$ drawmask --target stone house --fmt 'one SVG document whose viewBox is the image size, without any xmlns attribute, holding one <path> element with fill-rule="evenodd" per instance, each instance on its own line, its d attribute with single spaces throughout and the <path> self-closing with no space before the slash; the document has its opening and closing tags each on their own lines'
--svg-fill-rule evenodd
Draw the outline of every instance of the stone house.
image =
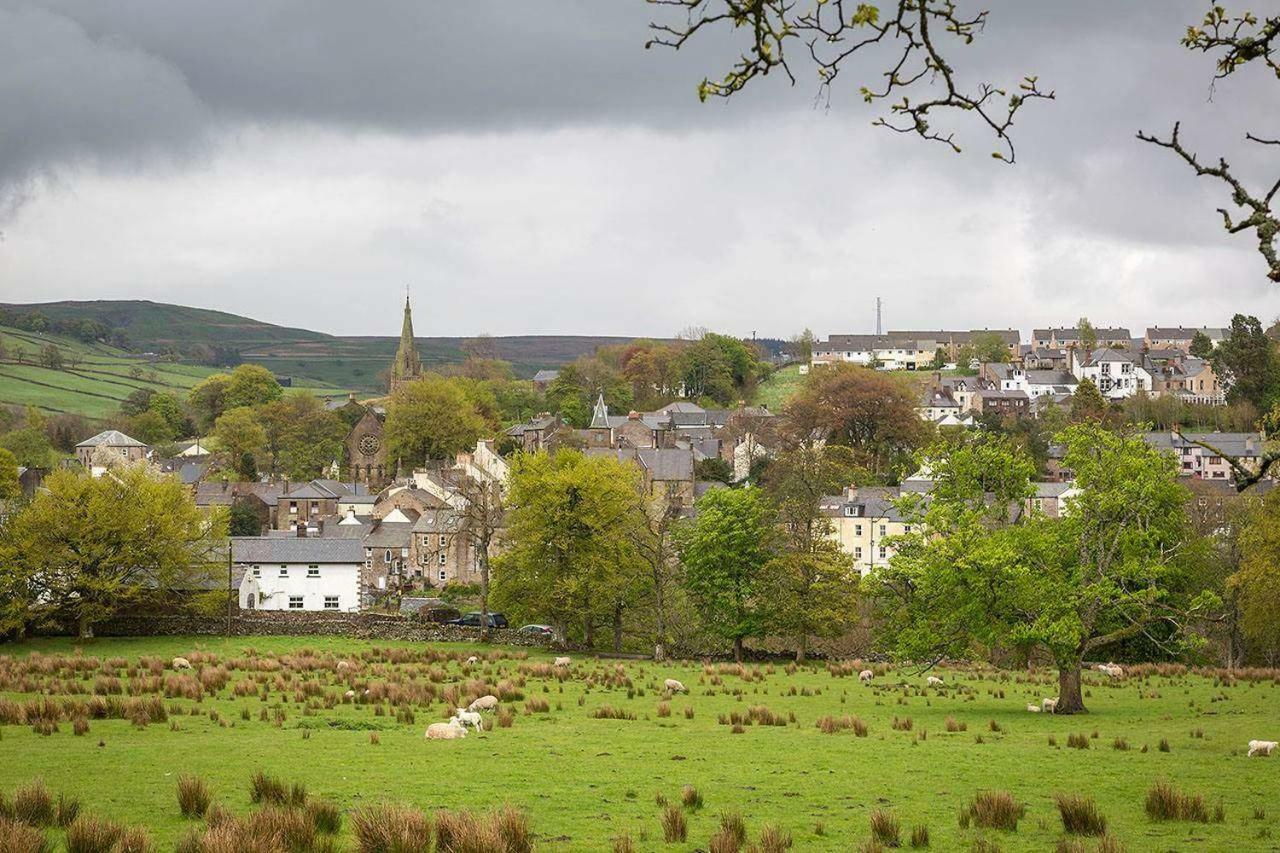
<svg viewBox="0 0 1280 853">
<path fill-rule="evenodd" d="M 108 462 L 134 463 L 146 461 L 150 455 L 149 446 L 117 430 L 105 430 L 77 444 L 75 448 L 75 456 L 84 469 L 94 476 L 100 476 L 106 469 Z"/>
</svg>

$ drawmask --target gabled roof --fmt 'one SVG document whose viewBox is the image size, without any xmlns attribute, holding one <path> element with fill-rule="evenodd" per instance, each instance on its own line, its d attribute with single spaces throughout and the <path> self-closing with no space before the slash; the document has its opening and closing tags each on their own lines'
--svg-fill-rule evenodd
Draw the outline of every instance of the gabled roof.
<svg viewBox="0 0 1280 853">
<path fill-rule="evenodd" d="M 242 563 L 364 563 L 364 546 L 360 539 L 353 538 L 319 537 L 299 537 L 295 535 L 278 537 L 234 537 L 231 541 L 234 562 Z"/>
<path fill-rule="evenodd" d="M 694 474 L 693 453 L 689 450 L 658 448 L 643 448 L 635 451 L 642 465 L 649 471 L 652 480 L 669 481 L 692 481 Z"/>
<path fill-rule="evenodd" d="M 1124 350 L 1109 348 L 1104 348 L 1093 351 L 1090 355 L 1089 359 L 1084 362 L 1085 367 L 1107 362 L 1125 362 L 1137 364 L 1141 361 L 1141 355 L 1128 350 Z"/>
<path fill-rule="evenodd" d="M 1191 341 L 1197 332 L 1202 332 L 1212 340 L 1219 340 L 1229 336 L 1229 330 L 1221 327 L 1180 327 L 1147 327 L 1146 332 L 1147 339 L 1179 340 Z"/>
<path fill-rule="evenodd" d="M 594 429 L 610 428 L 608 409 L 601 393 L 598 398 L 593 411 L 592 419 L 588 428 Z"/>
<path fill-rule="evenodd" d="M 77 448 L 102 446 L 113 447 L 146 447 L 149 446 L 117 430 L 106 430 L 83 441 L 76 445 Z"/>
</svg>

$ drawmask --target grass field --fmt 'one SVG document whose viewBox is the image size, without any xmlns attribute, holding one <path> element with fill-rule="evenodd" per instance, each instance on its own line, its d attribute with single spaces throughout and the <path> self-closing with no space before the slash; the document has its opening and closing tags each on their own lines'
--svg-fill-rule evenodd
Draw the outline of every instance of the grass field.
<svg viewBox="0 0 1280 853">
<path fill-rule="evenodd" d="M 102 419 L 116 412 L 122 400 L 140 388 L 184 396 L 190 388 L 218 370 L 199 366 L 167 362 L 131 355 L 115 348 L 99 344 L 86 344 L 71 338 L 0 327 L 0 339 L 6 355 L 0 361 L 0 405 L 22 406 L 33 405 L 49 412 L 67 412 Z M 63 368 L 55 369 L 33 364 L 41 348 L 50 344 L 58 346 L 67 362 Z M 342 396 L 344 389 L 323 385 L 300 383 L 294 387 L 323 396 Z M 17 364 L 14 354 L 19 350 L 26 352 L 25 363 Z"/>
<path fill-rule="evenodd" d="M 84 811 L 147 827 L 163 850 L 197 823 L 180 818 L 174 792 L 179 773 L 204 776 L 218 802 L 237 813 L 249 812 L 249 779 L 259 768 L 347 810 L 386 799 L 427 809 L 513 805 L 528 812 L 539 850 L 609 850 L 613 839 L 627 834 L 640 850 L 704 850 L 723 813 L 740 811 L 753 838 L 766 822 L 783 827 L 799 850 L 850 850 L 867 840 L 872 811 L 883 809 L 901 821 L 904 847 L 914 826 L 925 825 L 935 850 L 969 849 L 979 836 L 1006 851 L 1048 850 L 1065 837 L 1053 797 L 1058 792 L 1090 795 L 1108 822 L 1108 831 L 1130 851 L 1276 849 L 1280 808 L 1280 759 L 1245 758 L 1248 739 L 1278 739 L 1280 679 L 1272 672 L 1226 681 L 1175 670 L 1132 673 L 1117 681 L 1086 675 L 1088 716 L 1066 717 L 1026 713 L 1025 705 L 1054 694 L 1052 674 L 940 672 L 948 685 L 926 689 L 924 674 L 883 670 L 870 687 L 859 683 L 856 666 L 748 666 L 599 661 L 579 655 L 559 678 L 549 670 L 550 656 L 504 648 L 365 642 L 335 638 L 167 638 L 92 641 L 80 647 L 85 658 L 119 658 L 102 667 L 46 657 L 73 654 L 72 641 L 44 640 L 0 648 L 0 700 L 27 701 L 43 690 L 59 702 L 85 704 L 94 688 L 118 702 L 137 696 L 187 692 L 203 680 L 202 698 L 165 698 L 168 720 L 141 727 L 122 719 L 90 719 L 86 736 L 74 736 L 67 709 L 56 733 L 44 737 L 14 718 L 14 705 L 0 704 L 0 791 L 41 777 L 53 791 L 79 797 Z M 501 690 L 514 723 L 455 741 L 426 741 L 422 732 L 461 699 Z M 1027 810 L 1014 831 L 960 827 L 957 813 L 981 790 L 1008 790 Z M 1157 779 L 1204 796 L 1209 822 L 1153 821 L 1144 811 L 1144 798 Z M 688 810 L 686 842 L 664 845 L 658 794 L 678 805 L 684 785 L 694 785 L 704 805 Z M 868 734 L 822 732 L 816 722 L 823 717 L 860 717 Z M 728 715 L 745 715 L 764 706 L 784 724 L 732 727 Z M 691 692 L 669 698 L 670 716 L 661 715 L 663 679 L 682 679 Z M 173 656 L 195 654 L 198 680 L 168 668 Z M 635 719 L 594 718 L 607 705 Z M 139 656 L 151 656 L 154 670 L 136 669 Z M 462 662 L 475 651 L 485 658 L 473 667 Z M 1074 733 L 1088 748 L 1068 748 Z"/>
<path fill-rule="evenodd" d="M 757 404 L 766 406 L 773 412 L 780 412 L 788 400 L 798 391 L 807 377 L 800 374 L 800 364 L 791 364 L 776 370 L 770 377 L 760 384 L 757 390 L 756 399 Z"/>
</svg>

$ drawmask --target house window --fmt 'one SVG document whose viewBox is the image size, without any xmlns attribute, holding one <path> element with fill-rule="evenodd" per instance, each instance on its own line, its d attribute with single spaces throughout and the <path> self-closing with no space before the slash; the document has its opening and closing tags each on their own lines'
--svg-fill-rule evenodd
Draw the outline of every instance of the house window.
<svg viewBox="0 0 1280 853">
<path fill-rule="evenodd" d="M 447 540 L 446 535 L 441 534 L 439 538 L 439 546 L 443 548 L 447 546 Z"/>
<path fill-rule="evenodd" d="M 261 578 L 261 571 L 260 566 L 256 565 L 252 567 L 252 576 L 256 578 Z"/>
<path fill-rule="evenodd" d="M 886 546 L 879 546 L 879 559 L 885 559 L 887 555 Z"/>
<path fill-rule="evenodd" d="M 288 570 L 287 566 L 281 565 L 279 571 L 279 577 L 288 577 Z"/>
<path fill-rule="evenodd" d="M 308 565 L 307 576 L 309 578 L 319 578 L 320 574 L 319 565 Z"/>
<path fill-rule="evenodd" d="M 289 512 L 292 514 L 296 514 L 298 509 L 298 505 L 296 501 L 289 501 Z"/>
<path fill-rule="evenodd" d="M 857 524 L 855 527 L 855 536 L 862 536 L 863 529 L 861 524 Z"/>
<path fill-rule="evenodd" d="M 883 537 L 887 535 L 887 527 L 884 523 L 879 526 L 879 536 Z"/>
<path fill-rule="evenodd" d="M 339 609 L 339 597 L 335 595 L 336 596 L 324 596 L 324 609 L 329 610 L 335 610 Z"/>
<path fill-rule="evenodd" d="M 373 565 L 372 559 L 366 559 L 364 564 L 366 569 L 372 569 Z"/>
<path fill-rule="evenodd" d="M 447 574 L 445 570 L 441 569 L 438 573 L 438 579 L 443 582 L 447 579 Z"/>
<path fill-rule="evenodd" d="M 855 560 L 861 560 L 862 558 L 863 551 L 862 547 L 858 546 L 854 548 L 854 556 Z"/>
<path fill-rule="evenodd" d="M 288 609 L 303 609 L 303 596 L 290 596 L 288 600 Z"/>
<path fill-rule="evenodd" d="M 447 559 L 447 555 L 444 551 L 439 554 L 439 565 L 446 565 Z"/>
<path fill-rule="evenodd" d="M 384 562 L 390 563 L 392 559 L 392 553 L 391 549 L 385 549 L 384 556 Z"/>
</svg>

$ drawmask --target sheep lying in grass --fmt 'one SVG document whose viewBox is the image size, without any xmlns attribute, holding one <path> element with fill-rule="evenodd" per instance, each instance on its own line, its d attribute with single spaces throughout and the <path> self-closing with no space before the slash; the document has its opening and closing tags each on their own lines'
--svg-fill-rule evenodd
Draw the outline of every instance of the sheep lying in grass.
<svg viewBox="0 0 1280 853">
<path fill-rule="evenodd" d="M 859 674 L 859 680 L 862 682 L 870 682 L 874 676 L 873 670 L 862 670 Z"/>
<path fill-rule="evenodd" d="M 192 665 L 186 658 L 180 657 L 175 657 L 172 661 L 171 665 L 174 670 L 188 669 L 192 669 Z"/>
<path fill-rule="evenodd" d="M 1042 709 L 1040 706 L 1033 703 L 1028 703 L 1026 707 L 1028 712 L 1036 713 L 1040 713 Z"/>
<path fill-rule="evenodd" d="M 558 667 L 567 667 L 571 665 L 571 661 L 570 657 L 564 656 L 554 658 L 553 666 Z"/>
<path fill-rule="evenodd" d="M 346 670 L 350 668 L 350 662 L 343 660 L 339 660 L 336 666 L 337 670 L 341 671 Z"/>
<path fill-rule="evenodd" d="M 687 689 L 680 680 L 669 678 L 664 681 L 664 686 L 665 690 L 675 693 L 688 693 Z"/>
<path fill-rule="evenodd" d="M 1054 713 L 1056 710 L 1056 706 L 1059 701 L 1055 698 L 1043 698 L 1041 705 L 1042 711 L 1048 713 Z"/>
<path fill-rule="evenodd" d="M 345 692 L 344 697 L 348 699 L 354 699 L 355 695 L 356 695 L 354 690 L 349 690 Z"/>
<path fill-rule="evenodd" d="M 1271 756 L 1272 752 L 1279 746 L 1278 742 L 1274 741 L 1251 740 L 1249 742 L 1248 757 L 1260 756 L 1267 757 Z"/>
<path fill-rule="evenodd" d="M 1113 678 L 1121 678 L 1124 676 L 1124 672 L 1123 668 L 1113 663 L 1098 665 L 1097 670 Z"/>
<path fill-rule="evenodd" d="M 466 729 L 456 717 L 446 722 L 429 724 L 425 734 L 426 739 L 457 739 L 466 737 Z"/>
<path fill-rule="evenodd" d="M 487 711 L 491 711 L 497 708 L 499 701 L 497 697 L 492 695 L 488 695 L 477 698 L 469 705 L 467 710 L 472 712 Z"/>
<path fill-rule="evenodd" d="M 482 716 L 477 712 L 469 711 L 465 709 L 458 708 L 455 715 L 451 720 L 456 720 L 462 724 L 467 725 L 471 725 L 478 733 L 482 728 Z"/>
<path fill-rule="evenodd" d="M 928 686 L 944 686 L 944 681 L 940 678 L 932 675 L 927 678 L 926 682 Z"/>
</svg>

